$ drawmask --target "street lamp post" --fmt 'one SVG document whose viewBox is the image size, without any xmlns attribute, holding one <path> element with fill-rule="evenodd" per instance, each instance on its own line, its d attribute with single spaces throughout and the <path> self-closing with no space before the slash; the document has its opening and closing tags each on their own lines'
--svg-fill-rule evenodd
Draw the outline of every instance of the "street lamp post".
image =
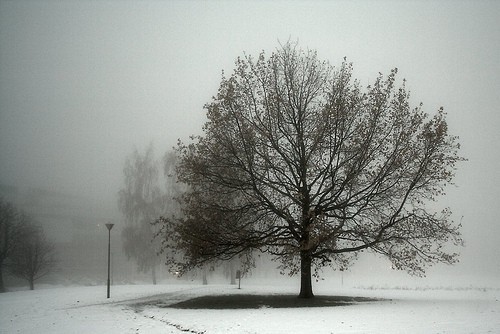
<svg viewBox="0 0 500 334">
<path fill-rule="evenodd" d="M 108 230 L 108 267 L 107 284 L 107 298 L 110 298 L 110 232 L 114 224 L 108 223 L 109 224 L 105 224 Z"/>
</svg>

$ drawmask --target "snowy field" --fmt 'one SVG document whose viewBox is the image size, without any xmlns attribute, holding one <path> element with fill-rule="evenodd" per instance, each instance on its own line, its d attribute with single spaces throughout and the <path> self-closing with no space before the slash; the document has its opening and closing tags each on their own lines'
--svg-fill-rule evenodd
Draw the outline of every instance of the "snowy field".
<svg viewBox="0 0 500 334">
<path fill-rule="evenodd" d="M 296 287 L 258 285 L 244 286 L 239 291 L 235 286 L 223 285 L 168 284 L 156 286 L 146 285 L 112 286 L 111 299 L 106 299 L 106 286 L 80 287 L 47 287 L 33 291 L 8 292 L 0 295 L 0 333 L 7 333 L 207 333 L 426 333 L 500 333 L 500 290 L 467 289 L 461 290 L 348 289 L 336 290 L 324 286 L 316 287 L 316 295 L 340 295 L 385 298 L 386 300 L 331 307 L 309 308 L 271 308 L 216 310 L 193 310 L 169 308 L 164 306 L 195 297 L 218 294 L 274 294 L 297 293 Z"/>
</svg>

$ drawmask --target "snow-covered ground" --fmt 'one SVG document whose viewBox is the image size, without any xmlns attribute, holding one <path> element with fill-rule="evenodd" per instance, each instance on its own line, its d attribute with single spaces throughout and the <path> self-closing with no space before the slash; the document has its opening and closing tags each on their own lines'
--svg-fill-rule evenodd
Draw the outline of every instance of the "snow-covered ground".
<svg viewBox="0 0 500 334">
<path fill-rule="evenodd" d="M 500 333 L 500 292 L 497 288 L 492 290 L 470 289 L 461 290 L 347 289 L 332 289 L 325 285 L 315 288 L 316 295 L 324 294 L 375 297 L 390 299 L 381 301 L 333 307 L 275 309 L 269 308 L 221 310 L 193 310 L 156 307 L 149 303 L 156 300 L 169 304 L 199 296 L 214 294 L 239 294 L 296 293 L 296 287 L 261 285 L 244 286 L 241 290 L 229 285 L 178 284 L 152 285 L 135 285 L 113 286 L 110 299 L 106 299 L 106 286 L 82 287 L 48 287 L 33 291 L 8 292 L 0 295 L 0 333 L 7 333 L 197 333 L 418 333 Z"/>
</svg>

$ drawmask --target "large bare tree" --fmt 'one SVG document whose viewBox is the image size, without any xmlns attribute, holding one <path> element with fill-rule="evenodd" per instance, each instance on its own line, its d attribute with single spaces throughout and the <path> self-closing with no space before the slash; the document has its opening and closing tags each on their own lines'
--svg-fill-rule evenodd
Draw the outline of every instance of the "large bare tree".
<svg viewBox="0 0 500 334">
<path fill-rule="evenodd" d="M 160 221 L 163 229 L 163 249 L 182 250 L 182 256 L 168 251 L 167 262 L 185 269 L 219 259 L 226 260 L 242 254 L 245 259 L 253 249 L 272 254 L 281 261 L 281 266 L 291 274 L 300 273 L 301 281 L 300 297 L 313 298 L 312 277 L 321 267 L 329 264 L 338 268 L 346 268 L 361 250 L 369 249 L 390 259 L 395 268 L 407 270 L 411 274 L 423 274 L 426 266 L 441 262 L 450 264 L 457 261 L 457 254 L 442 247 L 447 243 L 461 245 L 459 225 L 452 222 L 450 210 L 434 211 L 436 200 L 452 180 L 456 165 L 459 161 L 457 137 L 449 134 L 444 112 L 441 108 L 431 117 L 422 110 L 422 104 L 412 109 L 404 81 L 396 87 L 396 68 L 387 76 L 379 75 L 373 84 L 364 89 L 352 77 L 352 65 L 344 61 L 338 69 L 319 59 L 314 51 L 302 51 L 296 44 L 286 43 L 268 58 L 263 52 L 257 59 L 247 56 L 237 59 L 235 72 L 228 78 L 223 75 L 218 93 L 206 107 L 208 120 L 203 128 L 203 135 L 196 137 L 191 144 L 179 144 L 178 178 L 188 186 L 187 192 L 179 198 L 183 213 L 178 217 L 165 217 Z"/>
</svg>

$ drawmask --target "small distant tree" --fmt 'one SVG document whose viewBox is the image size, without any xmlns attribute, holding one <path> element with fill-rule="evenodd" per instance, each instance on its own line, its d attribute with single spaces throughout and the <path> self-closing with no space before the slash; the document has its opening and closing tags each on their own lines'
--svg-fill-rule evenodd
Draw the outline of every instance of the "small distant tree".
<svg viewBox="0 0 500 334">
<path fill-rule="evenodd" d="M 13 205 L 2 198 L 0 198 L 0 292 L 5 292 L 5 289 L 3 277 L 3 273 L 6 266 L 6 261 L 11 255 L 14 249 L 14 247 L 19 241 L 23 225 L 25 225 L 27 218 L 24 214 Z"/>
<path fill-rule="evenodd" d="M 155 159 L 153 146 L 151 145 L 142 153 L 136 150 L 126 160 L 124 170 L 124 186 L 119 192 L 119 207 L 126 220 L 126 225 L 122 232 L 122 236 L 124 243 L 124 249 L 127 256 L 136 260 L 138 270 L 141 272 L 151 272 L 153 284 L 157 282 L 156 269 L 161 261 L 157 254 L 159 250 L 159 241 L 154 239 L 155 232 L 153 222 L 165 212 L 165 192 L 161 190 L 159 176 L 159 170 L 160 162 Z"/>
<path fill-rule="evenodd" d="M 8 263 L 7 267 L 10 273 L 17 277 L 24 279 L 29 283 L 30 290 L 34 290 L 34 283 L 54 270 L 56 266 L 57 262 L 55 258 L 54 244 L 48 241 L 41 226 L 37 225 L 32 222 L 23 225 L 19 235 L 20 236 L 9 257 Z"/>
<path fill-rule="evenodd" d="M 463 160 L 458 154 L 457 136 L 449 135 L 445 112 L 441 109 L 431 117 L 422 110 L 422 104 L 412 109 L 404 81 L 400 88 L 396 86 L 396 68 L 386 77 L 380 75 L 371 86 L 364 89 L 352 77 L 352 66 L 344 61 L 338 69 L 318 59 L 315 51 L 302 51 L 294 43 L 286 43 L 268 58 L 263 52 L 257 59 L 248 56 L 237 59 L 234 73 L 228 78 L 223 76 L 218 93 L 206 107 L 208 120 L 203 128 L 203 134 L 187 145 L 182 143 L 178 146 L 179 162 L 177 169 L 179 180 L 187 185 L 187 191 L 179 199 L 183 215 L 162 218 L 163 247 L 167 256 L 183 251 L 184 257 L 172 256 L 166 260 L 184 270 L 215 260 L 227 260 L 255 250 L 270 254 L 280 261 L 282 270 L 291 274 L 300 274 L 301 287 L 299 297 L 313 298 L 312 279 L 325 264 L 346 269 L 359 251 L 369 250 L 386 256 L 396 269 L 406 269 L 410 274 L 423 275 L 427 266 L 436 263 L 455 263 L 458 257 L 445 244 L 461 245 L 460 228 L 450 218 L 450 210 L 436 211 L 431 203 L 444 193 L 444 187 L 452 182 L 456 163 Z"/>
</svg>

